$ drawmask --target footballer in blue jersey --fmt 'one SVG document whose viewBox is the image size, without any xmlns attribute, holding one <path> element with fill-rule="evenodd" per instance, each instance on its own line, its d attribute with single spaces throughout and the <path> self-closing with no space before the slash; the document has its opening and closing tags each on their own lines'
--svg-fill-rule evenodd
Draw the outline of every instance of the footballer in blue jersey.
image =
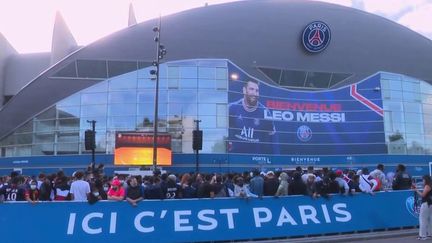
<svg viewBox="0 0 432 243">
<path fill-rule="evenodd" d="M 256 153 L 271 154 L 278 153 L 278 144 L 275 144 L 276 140 L 276 130 L 273 121 L 264 119 L 265 115 L 269 110 L 262 104 L 258 101 L 259 95 L 259 86 L 258 82 L 254 80 L 246 81 L 242 89 L 244 97 L 237 101 L 230 103 L 229 108 L 229 146 L 228 148 L 229 152 L 238 153 Z"/>
</svg>

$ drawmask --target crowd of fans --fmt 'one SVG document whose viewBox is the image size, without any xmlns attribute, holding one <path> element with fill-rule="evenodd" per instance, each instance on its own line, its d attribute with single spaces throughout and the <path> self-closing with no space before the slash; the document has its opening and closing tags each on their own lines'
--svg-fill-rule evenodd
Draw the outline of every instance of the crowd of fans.
<svg viewBox="0 0 432 243">
<path fill-rule="evenodd" d="M 104 174 L 103 165 L 89 167 L 86 171 L 76 171 L 70 178 L 61 171 L 50 175 L 40 174 L 36 177 L 26 176 L 13 172 L 8 176 L 0 177 L 0 201 L 27 201 L 34 204 L 40 201 L 87 201 L 92 204 L 100 200 L 127 201 L 135 207 L 140 200 L 153 199 L 210 198 L 219 197 L 237 197 L 244 198 L 268 196 L 307 195 L 314 197 L 327 197 L 331 194 L 373 193 L 377 191 L 388 190 L 400 190 L 411 189 L 412 185 L 411 177 L 405 170 L 405 165 L 399 164 L 395 172 L 384 173 L 384 166 L 380 164 L 370 173 L 366 167 L 359 171 L 348 170 L 331 170 L 324 168 L 316 170 L 310 165 L 305 172 L 299 166 L 295 170 L 274 172 L 272 171 L 262 172 L 255 170 L 251 172 L 219 174 L 206 174 L 196 173 L 174 174 L 165 173 L 161 174 L 156 171 L 153 176 L 138 176 L 114 175 L 110 177 Z"/>
</svg>

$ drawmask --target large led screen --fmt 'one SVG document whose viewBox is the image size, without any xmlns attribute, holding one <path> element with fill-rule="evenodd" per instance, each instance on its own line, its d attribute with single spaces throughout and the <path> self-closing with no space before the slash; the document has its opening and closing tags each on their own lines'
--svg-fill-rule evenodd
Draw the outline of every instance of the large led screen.
<svg viewBox="0 0 432 243">
<path fill-rule="evenodd" d="M 333 90 L 317 91 L 301 91 L 291 90 L 271 85 L 252 78 L 231 64 L 230 68 L 229 91 L 229 135 L 227 147 L 229 153 L 260 154 L 305 155 L 382 154 L 387 153 L 384 130 L 382 102 L 380 87 L 380 75 L 375 75 L 365 80 L 348 86 Z"/>
<path fill-rule="evenodd" d="M 153 165 L 153 133 L 143 132 L 116 132 L 114 163 L 116 165 Z M 159 133 L 157 137 L 157 165 L 165 166 L 172 164 L 171 137 L 169 134 L 163 134 Z"/>
</svg>

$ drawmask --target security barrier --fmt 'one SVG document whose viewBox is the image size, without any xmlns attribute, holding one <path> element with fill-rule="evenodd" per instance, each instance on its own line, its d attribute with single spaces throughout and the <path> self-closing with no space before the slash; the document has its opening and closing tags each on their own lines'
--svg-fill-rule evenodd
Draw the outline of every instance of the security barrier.
<svg viewBox="0 0 432 243">
<path fill-rule="evenodd" d="M 413 208 L 415 204 L 412 191 L 377 192 L 375 195 L 365 194 L 357 194 L 353 196 L 334 195 L 327 199 L 322 198 L 314 199 L 305 196 L 271 197 L 243 199 L 233 198 L 215 199 L 146 200 L 139 203 L 137 207 L 133 207 L 127 202 L 112 202 L 102 201 L 92 205 L 85 202 L 72 202 L 40 203 L 33 205 L 29 203 L 0 203 L 0 234 L 3 242 L 122 242 L 142 240 L 149 242 L 189 242 L 272 238 L 359 231 L 416 226 L 418 222 L 418 216 Z"/>
</svg>

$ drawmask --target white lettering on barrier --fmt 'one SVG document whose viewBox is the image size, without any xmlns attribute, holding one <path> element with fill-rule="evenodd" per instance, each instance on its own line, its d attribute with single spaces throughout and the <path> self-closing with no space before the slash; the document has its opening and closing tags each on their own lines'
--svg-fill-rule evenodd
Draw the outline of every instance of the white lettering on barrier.
<svg viewBox="0 0 432 243">
<path fill-rule="evenodd" d="M 180 211 L 174 211 L 174 229 L 176 232 L 179 231 L 193 231 L 193 226 L 185 226 L 181 224 L 189 224 L 189 219 L 187 218 L 181 218 L 181 216 L 184 216 L 191 215 L 191 210 L 184 210 Z"/>
<path fill-rule="evenodd" d="M 198 215 L 198 219 L 199 219 L 204 222 L 209 223 L 209 225 L 206 225 L 198 224 L 198 229 L 208 231 L 217 228 L 218 224 L 217 220 L 213 218 L 206 216 L 207 215 L 214 215 L 216 211 L 207 209 L 208 210 L 203 210 L 199 211 Z"/>
<path fill-rule="evenodd" d="M 344 215 L 346 217 L 336 217 L 336 221 L 341 222 L 349 222 L 352 218 L 351 213 L 349 211 L 341 210 L 341 208 L 347 208 L 347 205 L 344 203 L 338 203 L 334 205 L 333 206 L 333 211 L 338 214 Z"/>
<path fill-rule="evenodd" d="M 193 231 L 195 229 L 205 231 L 209 231 L 217 229 L 222 218 L 216 217 L 217 211 L 210 209 L 202 209 L 195 213 L 191 210 L 173 210 L 174 228 L 175 232 Z M 323 204 L 316 208 L 311 205 L 299 205 L 296 209 L 298 210 L 302 224 L 306 225 L 310 223 L 321 224 L 317 217 L 319 212 L 320 216 L 324 218 L 325 223 L 332 223 L 332 219 L 338 222 L 347 222 L 351 221 L 352 217 L 351 213 L 347 209 L 347 203 L 337 203 L 330 206 Z M 104 231 L 102 227 L 96 227 L 100 221 L 96 220 L 92 224 L 90 221 L 97 219 L 104 219 L 104 214 L 100 212 L 94 212 L 84 215 L 81 222 L 82 231 L 87 234 L 100 234 Z M 137 231 L 144 233 L 151 233 L 156 230 L 155 226 L 151 224 L 142 222 L 144 218 L 155 218 L 156 211 L 143 211 L 136 215 L 134 219 L 134 225 Z M 273 218 L 273 214 L 272 210 L 266 207 L 251 208 L 254 219 L 255 227 L 259 228 L 263 227 L 265 223 L 271 222 Z M 287 224 L 293 225 L 298 225 L 298 222 L 285 207 L 281 207 L 276 225 L 277 227 L 281 227 Z M 219 215 L 226 215 L 227 225 L 228 229 L 235 229 L 235 214 L 239 213 L 239 208 L 231 208 L 227 209 L 219 209 Z M 77 213 L 70 213 L 67 229 L 67 235 L 73 235 L 75 230 L 75 226 L 77 219 Z M 111 212 L 109 222 L 109 234 L 116 234 L 117 216 L 117 212 Z M 166 210 L 161 210 L 161 219 L 165 218 Z M 198 220 L 192 220 L 192 216 Z M 331 207 L 332 212 L 328 211 Z"/>
<path fill-rule="evenodd" d="M 313 206 L 309 205 L 301 205 L 297 208 L 299 208 L 299 210 L 301 218 L 303 224 L 308 224 L 308 219 L 315 223 L 316 224 L 320 224 L 320 221 L 316 218 L 317 214 L 317 212 L 315 208 Z M 310 214 L 306 214 L 306 210 L 310 212 Z"/>
<path fill-rule="evenodd" d="M 228 227 L 229 229 L 233 229 L 235 228 L 234 223 L 233 214 L 235 213 L 239 213 L 239 209 L 220 209 L 220 214 L 226 214 L 227 216 Z"/>
<path fill-rule="evenodd" d="M 141 224 L 141 222 L 142 218 L 147 217 L 154 217 L 154 212 L 150 211 L 145 211 L 140 213 L 135 217 L 134 221 L 134 225 L 136 229 L 140 232 L 145 233 L 149 233 L 155 231 L 154 226 L 148 227 L 143 227 Z"/>
<path fill-rule="evenodd" d="M 68 235 L 72 235 L 74 231 L 75 222 L 76 218 L 76 213 L 70 213 L 70 215 L 68 223 L 67 233 Z"/>
<path fill-rule="evenodd" d="M 327 207 L 325 204 L 323 204 L 321 205 L 323 212 L 326 223 L 331 223 L 331 221 Z"/>
<path fill-rule="evenodd" d="M 272 213 L 268 208 L 262 207 L 260 208 L 253 208 L 253 212 L 255 224 L 255 226 L 259 228 L 261 227 L 261 223 L 265 223 L 271 221 L 272 217 Z M 265 215 L 262 219 L 260 216 L 260 213 L 264 213 Z"/>
<path fill-rule="evenodd" d="M 101 227 L 97 228 L 90 228 L 89 223 L 90 220 L 94 218 L 98 218 L 102 219 L 103 217 L 103 213 L 91 213 L 87 215 L 83 218 L 82 225 L 82 230 L 88 234 L 98 234 L 102 233 L 102 229 Z"/>
<path fill-rule="evenodd" d="M 294 219 L 285 208 L 286 207 L 282 207 L 277 224 L 277 226 L 281 226 L 285 223 L 290 223 L 292 225 L 297 225 L 297 223 Z"/>
</svg>

